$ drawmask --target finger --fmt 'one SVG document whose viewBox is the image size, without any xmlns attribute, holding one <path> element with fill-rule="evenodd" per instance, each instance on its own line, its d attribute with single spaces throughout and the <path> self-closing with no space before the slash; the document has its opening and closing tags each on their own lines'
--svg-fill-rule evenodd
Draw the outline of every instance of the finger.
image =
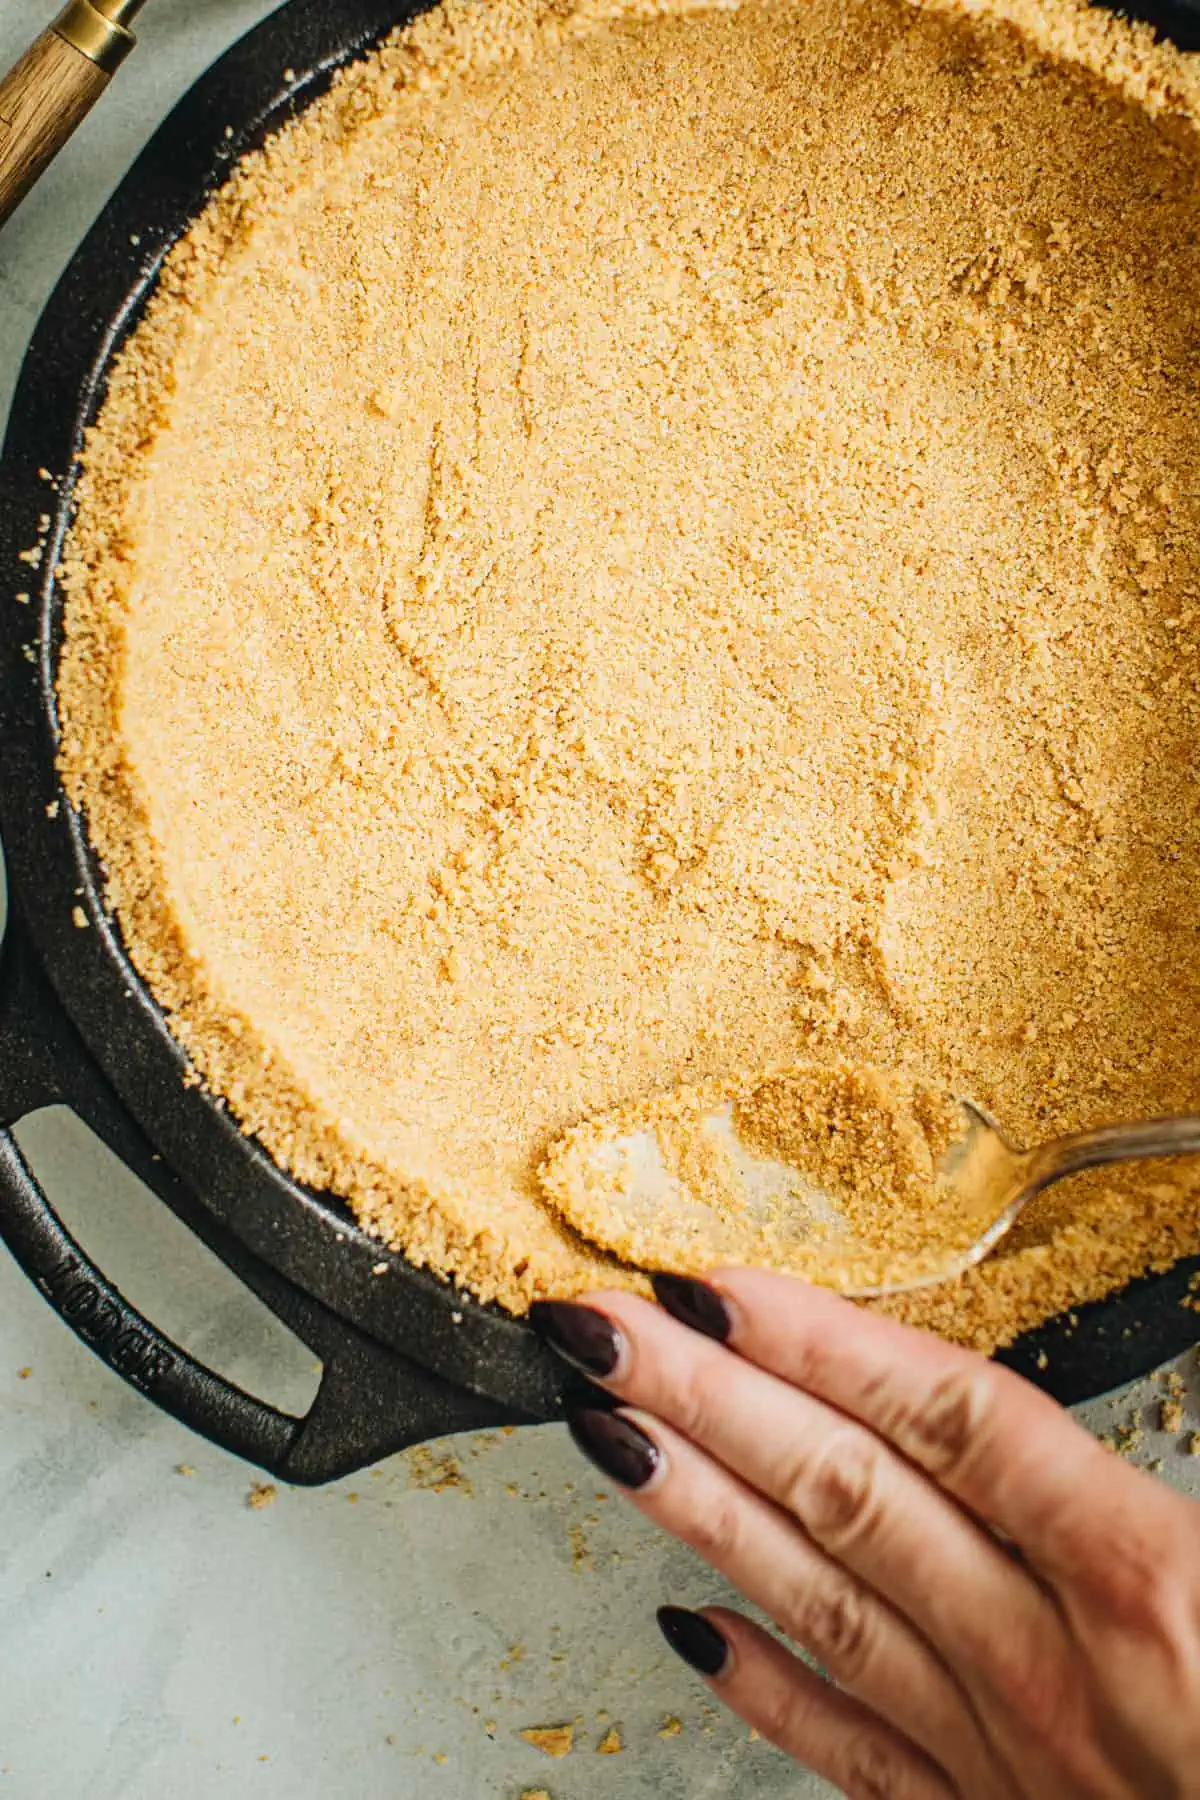
<svg viewBox="0 0 1200 1800">
<path fill-rule="evenodd" d="M 784 1513 L 661 1421 L 623 1408 L 616 1417 L 599 1411 L 576 1414 L 570 1423 L 576 1441 L 604 1472 L 631 1489 L 631 1498 L 645 1515 L 694 1549 L 794 1641 L 814 1656 L 838 1684 L 949 1769 L 974 1800 L 998 1794 L 993 1762 L 964 1691 L 924 1638 L 873 1592 L 819 1549 Z"/>
<path fill-rule="evenodd" d="M 934 1484 L 862 1425 L 707 1339 L 684 1329 L 659 1309 L 627 1293 L 601 1296 L 610 1329 L 617 1327 L 619 1347 L 604 1384 L 623 1399 L 665 1421 L 793 1517 L 823 1549 L 896 1607 L 967 1682 L 1002 1683 L 1003 1695 L 1035 1685 L 1041 1694 L 1066 1660 L 1065 1629 L 1050 1599 L 1028 1573 Z M 558 1307 L 559 1329 L 572 1330 L 578 1322 L 578 1308 Z M 604 1322 L 604 1315 L 586 1308 L 584 1318 Z"/>
<path fill-rule="evenodd" d="M 727 1312 L 726 1340 L 739 1355 L 863 1422 L 925 1471 L 975 1515 L 1009 1534 L 1036 1568 L 1053 1579 L 1076 1579 L 1108 1564 L 1132 1529 L 1145 1530 L 1147 1505 L 1161 1510 L 1160 1495 L 1148 1495 L 1131 1470 L 1120 1470 L 1115 1479 L 1106 1453 L 1062 1408 L 1010 1370 L 822 1290 L 760 1269 L 721 1270 L 709 1279 Z M 1080 1508 L 1079 1497 L 1102 1481 L 1110 1503 L 1102 1508 Z M 662 1298 L 669 1304 L 670 1283 L 661 1283 Z"/>
<path fill-rule="evenodd" d="M 717 1674 L 705 1676 L 711 1691 L 775 1746 L 835 1785 L 850 1800 L 954 1800 L 959 1791 L 927 1756 L 860 1702 L 829 1686 L 756 1625 L 733 1612 L 712 1608 L 697 1616 L 666 1609 L 660 1617 L 667 1640 L 695 1668 L 698 1662 L 688 1652 L 686 1620 L 702 1620 L 711 1635 L 701 1664 L 711 1665 L 723 1642 L 726 1652 Z"/>
</svg>

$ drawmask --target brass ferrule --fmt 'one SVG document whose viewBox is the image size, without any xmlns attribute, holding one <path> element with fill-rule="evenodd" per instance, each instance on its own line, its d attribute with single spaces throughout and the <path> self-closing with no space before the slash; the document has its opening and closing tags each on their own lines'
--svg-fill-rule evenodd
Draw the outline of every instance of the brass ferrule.
<svg viewBox="0 0 1200 1800">
<path fill-rule="evenodd" d="M 141 0 L 103 0 L 105 11 L 90 0 L 68 0 L 68 4 L 52 25 L 56 33 L 107 73 L 114 72 L 135 44 L 136 39 L 123 20 L 132 17 L 140 8 Z"/>
<path fill-rule="evenodd" d="M 93 7 L 114 23 L 122 26 L 128 29 L 133 20 L 142 9 L 146 0 L 90 0 Z"/>
</svg>

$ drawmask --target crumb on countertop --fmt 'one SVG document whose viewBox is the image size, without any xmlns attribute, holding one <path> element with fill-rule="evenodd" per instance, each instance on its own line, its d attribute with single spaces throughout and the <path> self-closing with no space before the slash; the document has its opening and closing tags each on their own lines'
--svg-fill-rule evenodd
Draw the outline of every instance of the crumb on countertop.
<svg viewBox="0 0 1200 1800">
<path fill-rule="evenodd" d="M 565 1724 L 556 1726 L 523 1728 L 519 1733 L 521 1739 L 551 1758 L 563 1758 L 574 1749 L 575 1725 Z"/>
<path fill-rule="evenodd" d="M 474 1495 L 474 1488 L 458 1457 L 451 1451 L 437 1451 L 426 1445 L 417 1445 L 404 1454 L 408 1469 L 408 1489 L 440 1494 L 455 1490 L 468 1498 Z"/>
</svg>

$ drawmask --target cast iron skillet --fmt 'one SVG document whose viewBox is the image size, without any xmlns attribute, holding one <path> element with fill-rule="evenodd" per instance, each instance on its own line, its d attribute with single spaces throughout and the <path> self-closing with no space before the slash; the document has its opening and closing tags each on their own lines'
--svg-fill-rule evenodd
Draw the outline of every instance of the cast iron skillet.
<svg viewBox="0 0 1200 1800">
<path fill-rule="evenodd" d="M 467 1298 L 361 1233 L 343 1203 L 290 1180 L 204 1090 L 184 1085 L 185 1062 L 103 907 L 99 869 L 55 775 L 56 712 L 53 686 L 62 622 L 55 567 L 71 511 L 73 471 L 83 429 L 96 413 L 111 356 L 139 316 L 164 254 L 238 156 L 326 87 L 334 69 L 419 8 L 421 0 L 292 0 L 220 59 L 159 129 L 69 264 L 34 333 L 16 393 L 0 470 L 0 813 L 10 888 L 9 922 L 0 962 L 0 1235 L 58 1313 L 119 1374 L 188 1426 L 286 1480 L 309 1484 L 331 1479 L 424 1438 L 463 1429 L 554 1418 L 562 1410 L 562 1377 L 526 1326 Z M 14 1140 L 11 1125 L 31 1110 L 56 1101 L 69 1104 L 324 1362 L 323 1380 L 310 1412 L 300 1420 L 274 1409 L 203 1368 L 128 1304 L 60 1224 Z M 1025 1336 L 1003 1358 L 1065 1402 L 1091 1396 L 1144 1372 L 1187 1347 L 1197 1333 L 1195 1315 L 1182 1306 L 1195 1258 Z M 1168 6 L 1146 14 L 1186 48 L 1200 46 L 1200 9 Z M 18 558 L 39 540 L 46 546 L 37 569 Z"/>
</svg>

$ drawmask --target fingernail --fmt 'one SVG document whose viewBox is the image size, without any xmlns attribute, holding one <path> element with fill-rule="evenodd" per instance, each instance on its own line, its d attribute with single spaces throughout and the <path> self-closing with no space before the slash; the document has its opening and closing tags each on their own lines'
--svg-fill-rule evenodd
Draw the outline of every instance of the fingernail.
<svg viewBox="0 0 1200 1800">
<path fill-rule="evenodd" d="M 651 1276 L 655 1294 L 661 1306 L 674 1318 L 691 1329 L 719 1342 L 725 1343 L 731 1334 L 732 1321 L 725 1303 L 713 1288 L 702 1281 L 676 1275 L 659 1273 Z"/>
<path fill-rule="evenodd" d="M 566 1302 L 534 1302 L 530 1312 L 530 1322 L 550 1348 L 585 1375 L 602 1379 L 611 1376 L 617 1368 L 624 1346 L 620 1333 L 604 1315 L 594 1309 Z"/>
<path fill-rule="evenodd" d="M 679 1607 L 663 1606 L 657 1610 L 658 1624 L 667 1643 L 690 1667 L 705 1677 L 713 1678 L 721 1674 L 729 1659 L 730 1647 L 722 1633 L 703 1615 Z"/>
<path fill-rule="evenodd" d="M 569 1429 L 576 1444 L 601 1472 L 628 1490 L 635 1491 L 645 1487 L 662 1465 L 662 1452 L 645 1432 L 625 1417 L 586 1408 L 568 1418 Z"/>
</svg>

